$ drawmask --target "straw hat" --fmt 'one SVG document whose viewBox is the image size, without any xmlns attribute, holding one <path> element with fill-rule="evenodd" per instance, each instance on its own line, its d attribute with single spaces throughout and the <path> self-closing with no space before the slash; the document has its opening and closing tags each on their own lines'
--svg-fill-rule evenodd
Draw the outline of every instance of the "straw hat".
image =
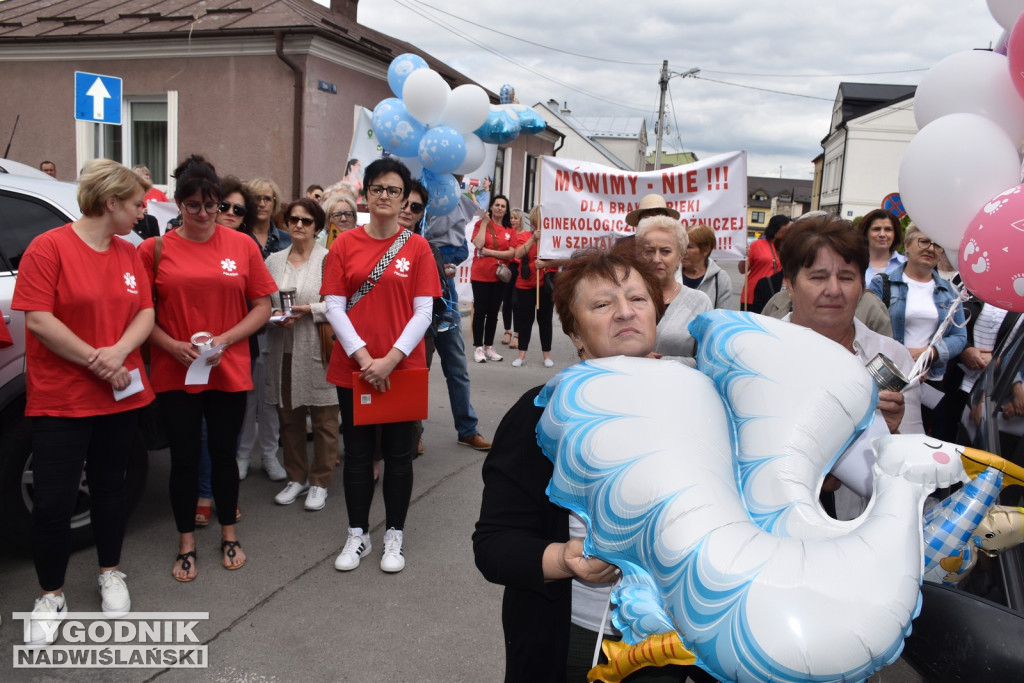
<svg viewBox="0 0 1024 683">
<path fill-rule="evenodd" d="M 636 227 L 641 217 L 641 213 L 648 210 L 657 209 L 662 209 L 670 216 L 675 219 L 679 219 L 680 215 L 679 212 L 668 207 L 666 201 L 663 196 L 656 194 L 650 194 L 643 197 L 639 203 L 638 208 L 628 213 L 625 218 L 625 222 L 629 225 Z"/>
</svg>

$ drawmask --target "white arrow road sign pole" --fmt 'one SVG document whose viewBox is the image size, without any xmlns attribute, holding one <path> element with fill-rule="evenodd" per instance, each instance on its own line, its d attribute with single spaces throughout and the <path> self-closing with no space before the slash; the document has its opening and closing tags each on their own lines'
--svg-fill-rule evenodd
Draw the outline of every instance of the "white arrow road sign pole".
<svg viewBox="0 0 1024 683">
<path fill-rule="evenodd" d="M 86 95 L 93 98 L 93 115 L 96 120 L 104 120 L 105 99 L 112 97 L 103 84 L 101 79 L 97 78 L 87 91 Z"/>
</svg>

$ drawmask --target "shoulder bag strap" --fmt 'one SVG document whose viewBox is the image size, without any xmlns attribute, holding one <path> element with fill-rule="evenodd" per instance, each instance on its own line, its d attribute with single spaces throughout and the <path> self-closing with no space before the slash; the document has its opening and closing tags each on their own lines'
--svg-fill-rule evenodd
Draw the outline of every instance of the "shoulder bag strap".
<svg viewBox="0 0 1024 683">
<path fill-rule="evenodd" d="M 370 273 L 367 279 L 353 295 L 347 303 L 346 312 L 350 310 L 357 302 L 371 290 L 384 273 L 398 252 L 404 245 L 412 234 L 408 229 L 403 229 L 402 231 Z"/>
<path fill-rule="evenodd" d="M 891 283 L 888 274 L 883 272 L 880 275 L 882 279 L 882 300 L 886 308 L 889 309 L 891 298 Z"/>
<path fill-rule="evenodd" d="M 155 308 L 157 300 L 157 289 L 156 280 L 158 273 L 160 260 L 162 253 L 162 236 L 158 235 L 154 238 L 155 242 L 153 256 L 153 269 L 151 286 L 153 303 Z"/>
</svg>

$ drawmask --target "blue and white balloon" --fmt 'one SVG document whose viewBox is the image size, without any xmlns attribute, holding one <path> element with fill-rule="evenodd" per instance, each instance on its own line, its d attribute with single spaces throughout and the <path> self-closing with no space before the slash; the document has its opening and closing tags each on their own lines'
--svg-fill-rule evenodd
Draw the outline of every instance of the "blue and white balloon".
<svg viewBox="0 0 1024 683">
<path fill-rule="evenodd" d="M 546 123 L 540 115 L 528 106 L 520 104 L 512 104 L 507 106 L 518 118 L 521 134 L 536 134 L 542 132 L 546 127 Z"/>
<path fill-rule="evenodd" d="M 507 83 L 502 85 L 499 91 L 499 99 L 501 104 L 509 104 L 515 102 L 515 88 L 510 84 Z"/>
<path fill-rule="evenodd" d="M 493 144 L 503 144 L 514 140 L 518 135 L 520 131 L 519 119 L 513 111 L 499 107 L 491 107 L 486 120 L 482 126 L 474 132 L 485 142 Z"/>
<path fill-rule="evenodd" d="M 418 157 L 425 167 L 439 174 L 450 173 L 460 166 L 466 157 L 466 143 L 461 133 L 449 126 L 441 125 L 427 131 L 420 140 Z"/>
<path fill-rule="evenodd" d="M 410 74 L 417 70 L 429 68 L 425 60 L 418 55 L 410 53 L 404 53 L 395 58 L 389 66 L 387 76 L 388 84 L 392 91 L 397 97 L 401 98 L 403 93 L 403 88 L 405 81 Z"/>
<path fill-rule="evenodd" d="M 459 185 L 455 178 L 449 173 L 439 174 L 425 167 L 421 179 L 429 195 L 427 210 L 428 215 L 442 215 L 450 213 L 458 206 L 460 191 Z"/>
<path fill-rule="evenodd" d="M 371 121 L 372 128 L 380 144 L 390 153 L 403 157 L 414 156 L 418 154 L 420 141 L 427 129 L 424 125 L 411 116 L 403 102 L 396 98 L 387 98 L 379 103 L 374 110 Z"/>
</svg>

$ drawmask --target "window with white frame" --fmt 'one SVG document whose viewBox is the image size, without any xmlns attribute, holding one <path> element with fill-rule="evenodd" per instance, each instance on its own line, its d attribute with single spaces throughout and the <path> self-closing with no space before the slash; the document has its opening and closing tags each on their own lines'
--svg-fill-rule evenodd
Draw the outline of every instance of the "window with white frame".
<svg viewBox="0 0 1024 683">
<path fill-rule="evenodd" d="M 94 157 L 114 160 L 127 166 L 143 165 L 149 168 L 153 184 L 167 185 L 168 107 L 166 98 L 127 99 L 125 106 L 124 124 L 120 127 L 96 123 Z"/>
</svg>

